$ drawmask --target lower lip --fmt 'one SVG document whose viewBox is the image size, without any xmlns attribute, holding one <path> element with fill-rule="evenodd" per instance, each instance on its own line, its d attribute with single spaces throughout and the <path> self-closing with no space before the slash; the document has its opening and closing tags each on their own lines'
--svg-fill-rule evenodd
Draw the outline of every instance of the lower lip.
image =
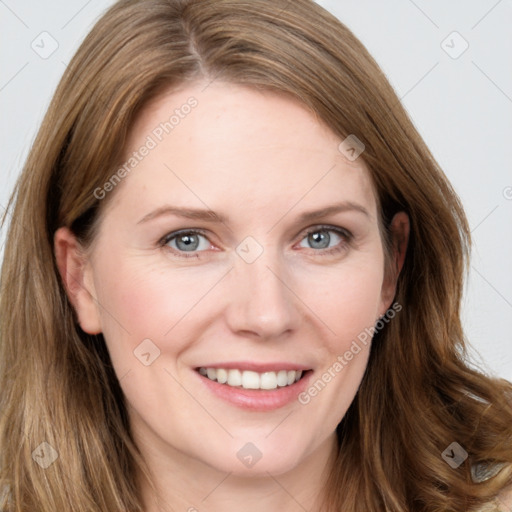
<svg viewBox="0 0 512 512">
<path fill-rule="evenodd" d="M 301 379 L 291 385 L 271 390 L 255 390 L 232 387 L 226 384 L 221 384 L 206 377 L 196 372 L 202 381 L 215 395 L 231 404 L 243 409 L 262 412 L 275 410 L 283 407 L 297 400 L 297 397 L 306 387 L 312 373 L 312 370 L 305 372 Z"/>
</svg>

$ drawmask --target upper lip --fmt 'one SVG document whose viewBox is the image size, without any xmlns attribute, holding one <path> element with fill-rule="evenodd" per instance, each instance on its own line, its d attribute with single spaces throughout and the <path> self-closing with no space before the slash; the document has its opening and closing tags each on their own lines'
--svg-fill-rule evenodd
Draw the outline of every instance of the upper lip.
<svg viewBox="0 0 512 512">
<path fill-rule="evenodd" d="M 294 370 L 300 370 L 305 371 L 312 368 L 301 364 L 286 362 L 274 362 L 270 363 L 260 362 L 238 361 L 230 361 L 232 362 L 209 363 L 199 366 L 195 369 L 204 368 L 208 368 L 237 369 L 243 371 L 253 371 L 259 373 L 269 372 L 272 371 L 276 372 L 281 370 L 285 370 L 289 371 Z"/>
</svg>

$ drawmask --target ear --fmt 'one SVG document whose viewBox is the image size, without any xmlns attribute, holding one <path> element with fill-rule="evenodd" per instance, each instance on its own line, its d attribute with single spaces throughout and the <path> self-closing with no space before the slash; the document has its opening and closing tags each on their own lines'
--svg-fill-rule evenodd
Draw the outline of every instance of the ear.
<svg viewBox="0 0 512 512">
<path fill-rule="evenodd" d="M 410 227 L 409 216 L 404 212 L 398 212 L 393 218 L 390 225 L 391 247 L 391 263 L 385 265 L 386 270 L 386 274 L 384 278 L 381 295 L 381 306 L 382 310 L 379 314 L 384 315 L 389 308 L 396 292 L 396 287 L 399 275 L 402 269 L 404 262 L 409 239 Z"/>
<path fill-rule="evenodd" d="M 76 312 L 80 326 L 86 332 L 90 334 L 97 334 L 101 332 L 101 324 L 92 275 L 92 269 L 80 244 L 73 233 L 67 227 L 58 228 L 54 236 L 54 250 L 58 269 L 69 299 Z"/>
</svg>

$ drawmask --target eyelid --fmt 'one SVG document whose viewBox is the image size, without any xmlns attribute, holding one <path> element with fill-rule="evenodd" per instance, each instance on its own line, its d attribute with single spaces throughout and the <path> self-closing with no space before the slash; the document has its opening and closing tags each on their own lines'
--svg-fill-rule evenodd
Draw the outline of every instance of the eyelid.
<svg viewBox="0 0 512 512">
<path fill-rule="evenodd" d="M 301 232 L 303 234 L 299 241 L 299 243 L 310 234 L 322 231 L 331 231 L 337 234 L 342 240 L 342 241 L 335 246 L 318 250 L 311 248 L 308 249 L 313 252 L 315 256 L 333 256 L 345 250 L 353 240 L 354 237 L 352 233 L 348 230 L 339 226 L 324 224 L 316 224 Z"/>
<path fill-rule="evenodd" d="M 348 229 L 333 225 L 325 224 L 315 224 L 308 228 L 306 228 L 299 233 L 304 233 L 304 236 L 319 231 L 333 231 L 337 233 L 342 235 L 348 239 L 353 237 L 352 233 Z"/>
<path fill-rule="evenodd" d="M 305 228 L 296 236 L 300 236 L 299 243 L 310 234 L 321 231 L 332 231 L 346 240 L 336 246 L 329 248 L 317 250 L 312 248 L 309 249 L 319 255 L 327 255 L 342 249 L 341 245 L 345 245 L 351 241 L 353 237 L 352 233 L 348 230 L 339 226 L 324 224 L 315 224 Z M 206 230 L 199 228 L 186 228 L 168 233 L 161 238 L 158 242 L 159 247 L 164 247 L 172 240 L 183 234 L 195 234 L 200 235 L 207 239 L 212 246 L 213 244 L 209 238 Z M 186 251 L 179 251 L 169 247 L 168 249 L 179 257 L 191 258 L 192 257 L 199 257 L 199 254 L 207 251 L 190 251 L 189 255 Z"/>
<path fill-rule="evenodd" d="M 167 243 L 174 238 L 182 234 L 199 234 L 207 238 L 206 231 L 199 228 L 186 228 L 170 232 L 166 234 L 160 239 L 158 243 L 162 243 L 163 244 Z"/>
</svg>

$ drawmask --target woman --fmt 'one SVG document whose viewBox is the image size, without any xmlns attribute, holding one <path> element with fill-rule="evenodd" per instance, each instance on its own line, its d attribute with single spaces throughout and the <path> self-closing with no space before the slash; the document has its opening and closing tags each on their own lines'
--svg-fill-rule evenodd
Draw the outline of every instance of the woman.
<svg viewBox="0 0 512 512">
<path fill-rule="evenodd" d="M 465 364 L 460 302 L 470 232 L 460 203 L 376 63 L 346 27 L 311 1 L 125 0 L 117 3 L 103 16 L 81 46 L 62 79 L 17 186 L 2 271 L 1 322 L 1 476 L 5 511 L 90 511 L 253 510 L 442 511 L 507 510 L 508 488 L 512 483 L 512 415 L 510 383 L 486 377 Z"/>
</svg>

